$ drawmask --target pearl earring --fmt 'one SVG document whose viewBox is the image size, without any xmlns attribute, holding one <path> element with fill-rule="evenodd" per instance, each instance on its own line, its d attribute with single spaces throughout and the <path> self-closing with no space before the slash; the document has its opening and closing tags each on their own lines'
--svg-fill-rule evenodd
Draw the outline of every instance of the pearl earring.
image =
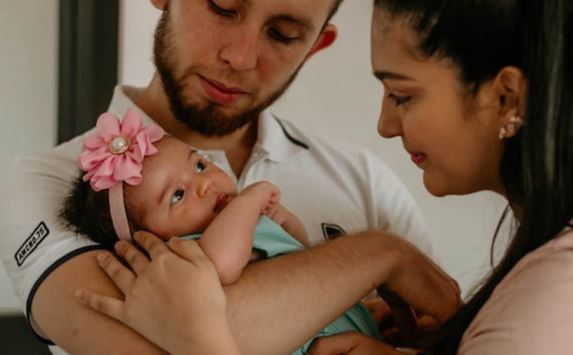
<svg viewBox="0 0 573 355">
<path fill-rule="evenodd" d="M 513 115 L 515 116 L 510 117 L 509 123 L 504 127 L 502 127 L 501 126 L 498 137 L 500 141 L 501 140 L 515 136 L 520 127 L 524 125 L 524 121 L 518 116 Z"/>
</svg>

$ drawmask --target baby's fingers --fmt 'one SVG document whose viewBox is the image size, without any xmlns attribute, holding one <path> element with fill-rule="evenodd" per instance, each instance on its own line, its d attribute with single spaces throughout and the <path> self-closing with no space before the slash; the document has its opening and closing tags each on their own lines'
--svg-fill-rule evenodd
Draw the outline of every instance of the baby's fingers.
<svg viewBox="0 0 573 355">
<path fill-rule="evenodd" d="M 89 308 L 98 312 L 106 315 L 117 320 L 122 321 L 122 317 L 123 301 L 111 297 L 100 295 L 83 289 L 79 289 L 75 292 L 75 296 L 79 302 L 85 305 Z"/>
</svg>

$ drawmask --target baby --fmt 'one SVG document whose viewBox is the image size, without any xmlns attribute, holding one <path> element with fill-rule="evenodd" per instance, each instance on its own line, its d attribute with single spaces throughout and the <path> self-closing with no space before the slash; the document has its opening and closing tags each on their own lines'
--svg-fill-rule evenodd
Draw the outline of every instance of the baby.
<svg viewBox="0 0 573 355">
<path fill-rule="evenodd" d="M 70 228 L 111 249 L 118 239 L 131 240 L 132 231 L 146 230 L 166 241 L 174 236 L 197 239 L 200 246 L 213 263 L 223 285 L 231 284 L 239 278 L 243 268 L 256 257 L 270 258 L 302 249 L 309 244 L 304 226 L 295 216 L 279 204 L 281 191 L 269 182 L 259 182 L 248 186 L 239 192 L 230 176 L 195 150 L 175 138 L 166 136 L 161 128 L 155 125 L 144 127 L 141 119 L 135 112 L 128 110 L 122 122 L 113 114 L 105 113 L 97 120 L 96 133 L 84 140 L 84 150 L 77 163 L 84 172 L 77 180 L 72 191 L 66 200 L 61 215 Z M 323 336 L 356 330 L 379 339 L 379 334 L 370 313 L 358 303 L 317 335 Z M 311 340 L 293 354 L 305 354 Z"/>
</svg>

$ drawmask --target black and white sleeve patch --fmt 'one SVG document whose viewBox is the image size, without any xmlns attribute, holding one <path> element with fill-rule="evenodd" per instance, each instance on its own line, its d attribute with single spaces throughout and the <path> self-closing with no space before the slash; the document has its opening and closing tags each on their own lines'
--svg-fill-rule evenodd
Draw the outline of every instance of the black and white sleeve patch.
<svg viewBox="0 0 573 355">
<path fill-rule="evenodd" d="M 326 240 L 332 240 L 347 234 L 342 227 L 339 226 L 335 224 L 326 223 L 322 223 L 322 228 L 323 234 Z"/>
<path fill-rule="evenodd" d="M 19 248 L 14 256 L 18 266 L 20 267 L 24 262 L 32 253 L 44 239 L 48 236 L 50 232 L 46 224 L 42 221 L 34 230 L 28 238 L 24 242 Z"/>
</svg>

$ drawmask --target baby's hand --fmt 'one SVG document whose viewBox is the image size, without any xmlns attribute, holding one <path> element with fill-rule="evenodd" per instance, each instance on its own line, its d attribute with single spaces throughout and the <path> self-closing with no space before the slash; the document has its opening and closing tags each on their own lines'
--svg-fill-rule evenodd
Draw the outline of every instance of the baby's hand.
<svg viewBox="0 0 573 355">
<path fill-rule="evenodd" d="M 260 209 L 261 213 L 266 215 L 273 214 L 279 204 L 280 200 L 280 189 L 276 186 L 267 181 L 262 181 L 250 185 L 241 192 L 241 194 L 250 195 L 255 197 L 260 204 Z"/>
<path fill-rule="evenodd" d="M 289 234 L 296 239 L 302 244 L 306 247 L 310 247 L 310 241 L 305 228 L 301 221 L 292 213 L 282 205 L 277 204 L 273 210 L 266 215 L 279 225 Z"/>
</svg>

